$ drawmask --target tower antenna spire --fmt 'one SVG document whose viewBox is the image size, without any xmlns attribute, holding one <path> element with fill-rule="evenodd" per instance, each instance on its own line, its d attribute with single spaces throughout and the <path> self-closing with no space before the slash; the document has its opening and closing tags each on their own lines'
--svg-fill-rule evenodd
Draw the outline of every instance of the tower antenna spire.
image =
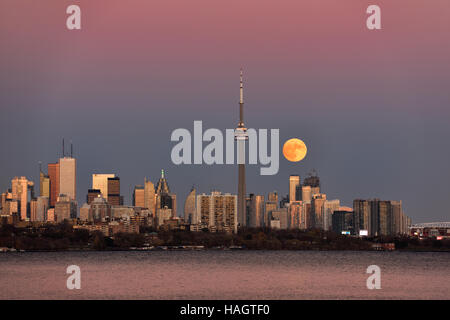
<svg viewBox="0 0 450 320">
<path fill-rule="evenodd" d="M 62 153 L 64 159 L 65 156 L 65 142 L 63 137 L 62 146 Z"/>
<path fill-rule="evenodd" d="M 70 141 L 71 145 L 71 152 L 70 157 L 73 158 L 73 145 L 72 140 Z"/>
<path fill-rule="evenodd" d="M 240 71 L 240 98 L 239 102 L 240 108 L 240 114 L 239 127 L 244 127 L 244 122 L 243 107 L 244 103 L 243 88 L 243 70 L 241 66 Z"/>
</svg>

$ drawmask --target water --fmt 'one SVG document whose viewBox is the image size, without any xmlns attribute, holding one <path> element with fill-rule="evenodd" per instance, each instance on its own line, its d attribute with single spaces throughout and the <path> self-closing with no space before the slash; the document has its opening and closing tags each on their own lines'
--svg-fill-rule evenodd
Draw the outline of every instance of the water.
<svg viewBox="0 0 450 320">
<path fill-rule="evenodd" d="M 6 299 L 450 299 L 450 253 L 367 252 L 255 251 L 192 251 L 154 252 L 62 252 L 44 253 L 32 252 L 0 254 L 0 299 Z M 81 290 L 68 290 L 66 286 L 66 267 L 73 264 L 81 267 Z M 368 290 L 366 286 L 366 268 L 374 264 L 381 268 L 381 290 Z"/>
</svg>

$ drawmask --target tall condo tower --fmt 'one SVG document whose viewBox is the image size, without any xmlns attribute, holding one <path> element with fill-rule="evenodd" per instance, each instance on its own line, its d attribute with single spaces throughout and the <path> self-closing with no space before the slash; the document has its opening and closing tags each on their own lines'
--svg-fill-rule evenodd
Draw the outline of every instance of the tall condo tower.
<svg viewBox="0 0 450 320">
<path fill-rule="evenodd" d="M 239 100 L 240 113 L 239 122 L 237 127 L 235 130 L 235 139 L 237 142 L 238 173 L 238 222 L 241 227 L 246 226 L 247 222 L 246 211 L 246 193 L 245 170 L 245 141 L 248 140 L 248 136 L 247 129 L 244 124 L 243 111 L 244 104 L 243 97 L 243 73 L 241 67 L 240 74 L 240 102 Z"/>
</svg>

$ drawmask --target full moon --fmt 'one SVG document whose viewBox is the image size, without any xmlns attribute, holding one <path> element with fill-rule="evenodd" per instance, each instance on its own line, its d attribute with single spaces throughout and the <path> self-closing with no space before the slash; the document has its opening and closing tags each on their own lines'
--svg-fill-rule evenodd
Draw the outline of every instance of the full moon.
<svg viewBox="0 0 450 320">
<path fill-rule="evenodd" d="M 301 161 L 305 157 L 307 152 L 307 148 L 305 144 L 302 140 L 296 138 L 292 138 L 285 142 L 283 148 L 283 154 L 286 159 L 292 162 L 296 162 Z"/>
</svg>

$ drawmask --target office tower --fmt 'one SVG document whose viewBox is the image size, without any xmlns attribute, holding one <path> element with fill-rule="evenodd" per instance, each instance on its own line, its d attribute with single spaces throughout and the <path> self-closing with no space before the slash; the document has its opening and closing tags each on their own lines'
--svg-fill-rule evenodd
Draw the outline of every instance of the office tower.
<svg viewBox="0 0 450 320">
<path fill-rule="evenodd" d="M 54 207 L 57 200 L 57 198 L 60 193 L 60 188 L 59 184 L 60 180 L 60 170 L 59 163 L 49 163 L 48 166 L 48 174 L 50 181 L 50 207 Z"/>
<path fill-rule="evenodd" d="M 353 202 L 354 219 L 355 229 L 357 236 L 361 230 L 366 230 L 368 235 L 374 235 L 375 233 L 372 228 L 371 219 L 371 213 L 369 201 L 360 199 L 355 199 Z"/>
<path fill-rule="evenodd" d="M 289 180 L 289 202 L 292 202 L 300 200 L 299 194 L 300 180 L 300 176 L 296 175 L 290 175 Z"/>
<path fill-rule="evenodd" d="M 266 227 L 270 227 L 270 220 L 271 212 L 278 209 L 278 202 L 276 201 L 268 201 L 265 203 L 264 216 L 264 226 Z M 274 199 L 269 197 L 269 199 L 275 200 Z"/>
<path fill-rule="evenodd" d="M 332 218 L 333 212 L 339 210 L 340 206 L 340 200 L 336 199 L 334 200 L 326 200 L 324 203 L 324 230 L 329 231 L 331 230 L 332 226 Z"/>
<path fill-rule="evenodd" d="M 326 194 L 322 194 L 318 193 L 320 194 L 314 194 L 313 197 L 311 205 L 313 215 L 314 219 L 314 225 L 316 229 L 320 229 L 323 230 L 325 229 L 324 222 L 325 222 L 324 217 L 324 204 L 326 200 Z"/>
<path fill-rule="evenodd" d="M 240 96 L 239 107 L 240 111 L 239 116 L 239 122 L 237 127 L 235 130 L 235 140 L 237 141 L 238 165 L 238 208 L 237 212 L 239 225 L 242 227 L 246 226 L 247 221 L 246 196 L 245 166 L 245 143 L 248 139 L 247 129 L 244 124 L 244 118 L 243 114 L 244 110 L 243 89 L 243 73 L 241 68 L 240 73 Z"/>
<path fill-rule="evenodd" d="M 49 207 L 49 198 L 47 197 L 41 196 L 37 198 L 36 213 L 36 221 L 42 222 L 47 221 L 47 211 Z"/>
<path fill-rule="evenodd" d="M 156 191 L 156 208 L 162 209 L 166 208 L 171 209 L 172 217 L 176 217 L 177 215 L 176 195 L 170 192 L 170 188 L 169 188 L 167 180 L 165 176 L 164 170 L 161 170 L 161 176 L 157 184 Z"/>
<path fill-rule="evenodd" d="M 103 195 L 99 189 L 90 189 L 88 190 L 87 199 L 86 197 L 87 204 L 91 204 L 95 198 L 96 198 Z"/>
<path fill-rule="evenodd" d="M 271 213 L 271 223 L 270 227 L 272 228 L 279 229 L 287 229 L 289 228 L 288 209 L 289 208 L 279 208 L 281 209 L 273 210 Z"/>
<path fill-rule="evenodd" d="M 254 228 L 260 228 L 264 226 L 264 196 L 262 195 L 258 195 L 250 194 L 249 223 L 249 227 Z"/>
<path fill-rule="evenodd" d="M 133 193 L 133 205 L 134 207 L 138 207 L 145 208 L 145 191 L 144 186 L 138 185 L 136 186 L 135 187 Z"/>
<path fill-rule="evenodd" d="M 165 174 L 164 170 L 161 170 L 161 176 L 159 180 L 158 181 L 156 189 L 156 193 L 159 194 L 167 193 L 168 194 L 170 193 L 170 189 L 168 185 L 167 179 L 165 178 Z"/>
<path fill-rule="evenodd" d="M 39 194 L 41 197 L 45 197 L 49 198 L 50 196 L 50 179 L 48 175 L 45 175 L 43 171 L 42 172 L 42 167 L 41 163 L 39 163 L 40 175 Z"/>
<path fill-rule="evenodd" d="M 290 203 L 288 210 L 289 210 L 289 228 L 294 229 L 299 229 L 302 225 L 302 214 L 303 206 L 302 201 L 295 201 Z"/>
<path fill-rule="evenodd" d="M 14 177 L 11 182 L 12 190 L 12 199 L 18 201 L 18 211 L 20 214 L 20 219 L 25 221 L 28 217 L 28 200 L 34 198 L 34 184 L 32 181 L 28 181 L 26 177 Z M 29 189 L 31 193 L 29 197 L 28 193 Z"/>
<path fill-rule="evenodd" d="M 120 178 L 118 177 L 112 177 L 107 179 L 108 184 L 107 195 L 108 193 L 106 201 L 111 205 L 113 205 L 118 206 L 123 205 L 123 199 L 120 194 Z"/>
<path fill-rule="evenodd" d="M 237 232 L 238 221 L 237 216 L 237 195 L 223 194 L 217 191 L 213 191 L 210 195 L 202 194 L 197 196 L 197 216 L 200 217 L 200 224 L 202 228 L 207 228 L 213 232 Z"/>
<path fill-rule="evenodd" d="M 71 157 L 65 157 L 60 159 L 59 160 L 59 194 L 63 194 L 69 197 L 73 200 L 76 200 L 76 159 Z"/>
<path fill-rule="evenodd" d="M 56 203 L 55 204 L 55 210 L 54 212 L 56 219 L 57 222 L 61 222 L 65 220 L 68 220 L 77 218 L 77 206 L 76 201 L 73 200 L 71 196 L 66 196 L 68 195 L 61 194 L 58 198 Z"/>
<path fill-rule="evenodd" d="M 92 177 L 92 189 L 100 190 L 100 192 L 104 199 L 107 200 L 108 198 L 108 179 L 110 178 L 114 178 L 116 174 L 93 174 Z"/>
<path fill-rule="evenodd" d="M 353 217 L 354 215 L 352 211 L 346 211 L 348 210 L 343 211 L 339 210 L 333 213 L 332 220 L 332 231 L 338 234 L 355 234 L 353 225 L 354 225 L 353 221 Z"/>
<path fill-rule="evenodd" d="M 151 213 L 152 214 L 156 214 L 156 199 L 155 188 L 152 182 L 146 179 L 145 177 L 144 186 L 144 208 L 147 208 Z"/>
<path fill-rule="evenodd" d="M 301 187 L 302 191 L 302 201 L 305 202 L 311 202 L 312 198 L 312 191 L 310 186 L 303 186 Z"/>
<path fill-rule="evenodd" d="M 304 180 L 303 185 L 304 186 L 310 186 L 311 188 L 311 197 L 315 194 L 321 193 L 320 192 L 320 180 L 315 170 L 312 170 L 307 176 Z M 301 199 L 304 201 L 309 201 L 306 199 Z"/>
<path fill-rule="evenodd" d="M 194 187 L 193 186 L 185 201 L 184 208 L 184 219 L 185 223 L 192 224 L 198 224 L 199 222 L 197 218 L 196 211 L 196 191 Z"/>
</svg>

